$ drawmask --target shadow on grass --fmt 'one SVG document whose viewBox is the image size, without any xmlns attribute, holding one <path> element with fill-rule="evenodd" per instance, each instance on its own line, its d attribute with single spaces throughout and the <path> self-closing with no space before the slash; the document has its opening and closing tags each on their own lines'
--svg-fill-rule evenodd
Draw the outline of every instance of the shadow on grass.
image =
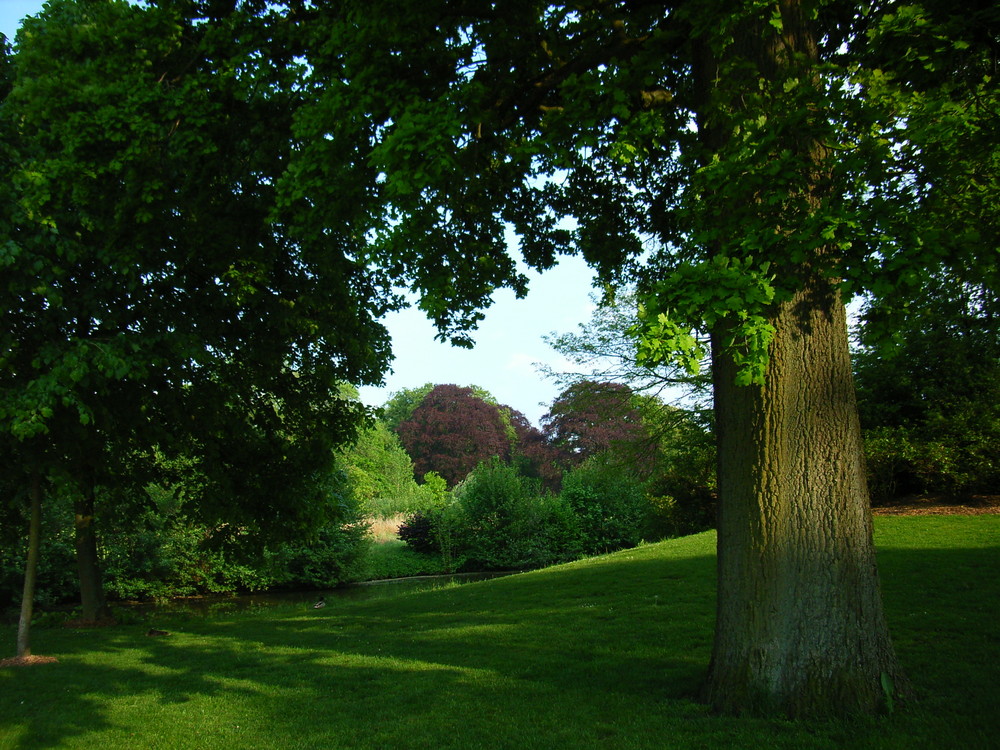
<svg viewBox="0 0 1000 750">
<path fill-rule="evenodd" d="M 377 601 L 336 604 L 319 611 L 287 607 L 224 619 L 178 619 L 160 624 L 173 635 L 150 639 L 139 626 L 89 632 L 39 631 L 37 652 L 58 655 L 61 663 L 0 676 L 0 747 L 127 746 L 140 747 L 743 747 L 765 742 L 771 747 L 973 747 L 1000 697 L 988 666 L 1000 657 L 995 625 L 1000 619 L 999 549 L 888 549 L 879 552 L 887 612 L 900 655 L 919 691 L 922 704 L 889 720 L 815 724 L 711 717 L 692 700 L 709 661 L 714 613 L 714 557 L 706 553 L 670 558 L 651 547 L 550 570 Z"/>
</svg>

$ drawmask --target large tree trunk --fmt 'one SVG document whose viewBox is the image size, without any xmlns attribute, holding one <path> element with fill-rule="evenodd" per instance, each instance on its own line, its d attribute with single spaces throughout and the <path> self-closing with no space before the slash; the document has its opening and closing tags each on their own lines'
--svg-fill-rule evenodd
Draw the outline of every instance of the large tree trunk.
<svg viewBox="0 0 1000 750">
<path fill-rule="evenodd" d="M 81 596 L 82 613 L 81 618 L 86 621 L 98 621 L 107 615 L 94 522 L 95 502 L 93 485 L 89 485 L 83 494 L 77 498 L 74 504 L 75 518 L 75 545 Z"/>
<path fill-rule="evenodd" d="M 715 364 L 719 497 L 717 625 L 708 683 L 708 700 L 718 710 L 729 713 L 778 711 L 793 716 L 874 712 L 887 704 L 887 692 L 904 688 L 882 611 L 861 442 L 849 354 L 845 311 L 837 289 L 830 282 L 818 282 L 778 308 L 765 386 L 736 386 L 733 359 L 716 346 Z"/>
<path fill-rule="evenodd" d="M 796 238 L 798 253 L 814 255 L 797 266 L 772 249 L 770 257 L 785 276 L 801 278 L 802 289 L 766 313 L 775 329 L 763 385 L 738 386 L 732 352 L 725 350 L 725 323 L 712 332 L 718 455 L 719 520 L 717 624 L 706 692 L 710 704 L 721 713 L 776 712 L 794 716 L 839 715 L 877 712 L 906 687 L 895 658 L 882 609 L 861 440 L 849 354 L 846 315 L 837 283 L 815 267 L 834 266 L 833 247 L 804 250 L 813 238 Z M 754 159 L 749 168 L 761 167 L 760 161 L 794 154 L 798 182 L 785 179 L 774 188 L 750 181 L 747 195 L 728 190 L 725 201 L 738 200 L 761 227 L 772 221 L 774 236 L 793 236 L 806 209 L 818 211 L 836 188 L 825 165 L 824 118 L 804 119 L 794 128 L 784 121 L 808 100 L 786 100 L 787 88 L 813 86 L 820 100 L 815 31 L 801 0 L 778 0 L 781 23 L 775 25 L 771 7 L 737 19 L 729 46 L 707 38 L 697 45 L 694 73 L 704 96 L 699 105 L 699 133 L 708 152 L 730 159 Z M 756 151 L 726 150 L 735 122 L 750 122 L 767 115 L 775 142 L 756 145 Z"/>
<path fill-rule="evenodd" d="M 21 657 L 31 656 L 30 637 L 30 628 L 33 610 L 41 534 L 41 479 L 37 474 L 31 478 L 30 493 L 30 517 L 28 547 L 21 607 L 16 646 L 16 656 Z"/>
</svg>

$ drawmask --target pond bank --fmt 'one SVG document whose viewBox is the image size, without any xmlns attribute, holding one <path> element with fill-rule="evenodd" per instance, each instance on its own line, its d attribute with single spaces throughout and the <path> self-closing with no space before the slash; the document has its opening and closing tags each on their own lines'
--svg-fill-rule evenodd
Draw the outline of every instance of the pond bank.
<svg viewBox="0 0 1000 750">
<path fill-rule="evenodd" d="M 135 612 L 145 613 L 158 612 L 188 612 L 194 614 L 205 614 L 228 611 L 241 611 L 280 605 L 295 605 L 310 606 L 322 597 L 330 605 L 346 600 L 382 599 L 413 592 L 472 582 L 510 575 L 518 571 L 484 573 L 459 573 L 376 580 L 353 583 L 326 590 L 265 592 L 237 595 L 185 597 L 162 602 L 121 602 L 117 604 Z"/>
</svg>

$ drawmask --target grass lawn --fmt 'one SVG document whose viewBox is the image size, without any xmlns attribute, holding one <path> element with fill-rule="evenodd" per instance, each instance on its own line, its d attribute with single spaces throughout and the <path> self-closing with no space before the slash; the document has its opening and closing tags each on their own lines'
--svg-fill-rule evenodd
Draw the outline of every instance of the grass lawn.
<svg viewBox="0 0 1000 750">
<path fill-rule="evenodd" d="M 391 539 L 374 543 L 367 554 L 364 567 L 360 572 L 362 580 L 388 579 L 412 576 L 444 574 L 449 572 L 439 555 L 420 554 L 398 539 Z"/>
<path fill-rule="evenodd" d="M 366 556 L 364 569 L 359 572 L 361 580 L 389 579 L 413 576 L 442 574 L 452 572 L 447 568 L 440 555 L 434 555 L 417 553 L 400 539 L 397 534 L 399 526 L 408 518 L 405 513 L 386 518 L 373 518 L 368 520 L 373 543 Z"/>
<path fill-rule="evenodd" d="M 203 618 L 160 615 L 148 623 L 93 630 L 34 629 L 33 652 L 59 658 L 58 663 L 0 670 L 0 748 L 429 748 L 505 748 L 551 750 L 557 748 L 997 748 L 1000 744 L 1000 516 L 876 518 L 885 603 L 899 654 L 916 687 L 919 702 L 885 717 L 847 722 L 811 722 L 713 717 L 693 699 L 711 653 L 714 599 L 714 534 L 703 534 L 512 577 L 377 600 L 334 603 L 320 610 L 289 606 Z M 13 655 L 16 631 L 4 630 L 0 654 Z M 171 631 L 167 637 L 147 637 L 149 626 Z"/>
</svg>

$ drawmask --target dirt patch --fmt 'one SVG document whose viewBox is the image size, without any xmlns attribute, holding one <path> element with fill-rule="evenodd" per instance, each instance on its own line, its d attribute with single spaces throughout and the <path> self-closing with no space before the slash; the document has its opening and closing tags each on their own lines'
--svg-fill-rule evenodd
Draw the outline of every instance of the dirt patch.
<svg viewBox="0 0 1000 750">
<path fill-rule="evenodd" d="M 965 515 L 1000 514 L 1000 495 L 977 495 L 959 501 L 955 501 L 936 497 L 922 497 L 904 498 L 895 503 L 872 508 L 873 515 L 890 516 L 944 515 Z"/>
<path fill-rule="evenodd" d="M 32 666 L 42 664 L 56 663 L 59 661 L 54 657 L 32 655 L 27 656 L 8 658 L 0 660 L 0 668 L 27 666 Z"/>
</svg>

